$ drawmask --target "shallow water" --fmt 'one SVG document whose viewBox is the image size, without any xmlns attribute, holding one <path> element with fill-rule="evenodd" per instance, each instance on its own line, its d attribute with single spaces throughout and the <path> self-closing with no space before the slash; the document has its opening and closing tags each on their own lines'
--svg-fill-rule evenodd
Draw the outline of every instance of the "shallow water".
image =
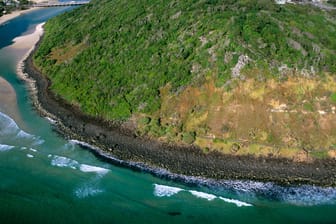
<svg viewBox="0 0 336 224">
<path fill-rule="evenodd" d="M 0 28 L 0 75 L 10 83 L 15 90 L 17 97 L 17 105 L 22 121 L 16 120 L 1 111 L 0 116 L 0 223 L 38 223 L 42 222 L 53 223 L 247 223 L 336 223 L 336 189 L 305 186 L 280 187 L 271 183 L 261 183 L 249 181 L 230 181 L 214 182 L 183 177 L 189 183 L 174 182 L 157 178 L 148 174 L 114 166 L 103 161 L 96 157 L 89 151 L 78 146 L 82 143 L 75 140 L 67 140 L 53 132 L 51 123 L 48 119 L 39 117 L 32 107 L 25 85 L 15 75 L 17 61 L 25 52 L 7 47 L 15 37 L 32 31 L 37 24 L 61 12 L 66 8 L 41 9 L 15 19 Z"/>
</svg>

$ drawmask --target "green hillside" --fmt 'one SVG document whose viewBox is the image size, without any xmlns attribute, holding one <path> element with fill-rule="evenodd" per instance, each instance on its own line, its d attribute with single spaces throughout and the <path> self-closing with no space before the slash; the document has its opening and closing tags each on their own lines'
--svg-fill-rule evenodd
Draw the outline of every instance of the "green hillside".
<svg viewBox="0 0 336 224">
<path fill-rule="evenodd" d="M 301 160 L 331 156 L 336 149 L 335 84 L 336 62 L 336 11 L 322 11 L 312 6 L 291 4 L 279 5 L 269 0 L 187 0 L 183 1 L 165 0 L 158 1 L 92 0 L 91 3 L 49 21 L 45 26 L 45 36 L 35 56 L 35 65 L 52 80 L 52 91 L 80 108 L 86 113 L 109 120 L 116 120 L 131 123 L 139 135 L 151 136 L 166 141 L 193 143 L 208 151 L 213 150 L 238 154 L 278 155 Z"/>
</svg>

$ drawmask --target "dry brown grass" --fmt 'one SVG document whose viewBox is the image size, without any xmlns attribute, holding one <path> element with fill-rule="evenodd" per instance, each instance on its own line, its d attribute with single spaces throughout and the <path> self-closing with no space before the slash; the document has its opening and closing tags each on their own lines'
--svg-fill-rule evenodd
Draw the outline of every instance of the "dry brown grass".
<svg viewBox="0 0 336 224">
<path fill-rule="evenodd" d="M 59 64 L 65 63 L 69 61 L 73 58 L 85 48 L 85 44 L 81 43 L 80 44 L 74 45 L 69 44 L 61 48 L 57 48 L 53 49 L 51 53 L 49 54 L 49 58 L 52 59 L 56 60 L 56 63 Z"/>
<path fill-rule="evenodd" d="M 224 88 L 216 87 L 214 78 L 210 78 L 201 86 L 189 86 L 178 95 L 171 94 L 169 85 L 161 89 L 161 97 L 162 105 L 160 111 L 157 113 L 167 126 L 181 126 L 183 131 L 194 131 L 198 134 L 195 143 L 207 152 L 214 150 L 226 153 L 240 155 L 273 156 L 290 158 L 296 161 L 310 161 L 317 156 L 321 157 L 325 156 L 334 157 L 334 150 L 336 146 L 336 114 L 331 112 L 332 102 L 327 100 L 330 93 L 336 90 L 336 84 L 328 82 L 334 78 L 327 76 L 325 80 L 297 77 L 289 78 L 285 81 L 279 81 L 272 79 L 262 82 L 251 79 L 234 83 L 232 89 L 228 92 Z M 321 114 L 320 111 L 326 112 Z"/>
</svg>

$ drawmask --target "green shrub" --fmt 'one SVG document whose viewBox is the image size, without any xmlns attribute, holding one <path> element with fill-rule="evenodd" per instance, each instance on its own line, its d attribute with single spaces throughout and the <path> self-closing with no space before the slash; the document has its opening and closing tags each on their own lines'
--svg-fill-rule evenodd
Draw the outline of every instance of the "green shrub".
<svg viewBox="0 0 336 224">
<path fill-rule="evenodd" d="M 188 144 L 192 144 L 196 139 L 196 133 L 194 132 L 185 132 L 187 133 L 183 133 L 182 138 L 183 142 L 187 143 Z"/>
<path fill-rule="evenodd" d="M 335 92 L 331 94 L 330 98 L 333 103 L 336 103 L 336 92 Z"/>
</svg>

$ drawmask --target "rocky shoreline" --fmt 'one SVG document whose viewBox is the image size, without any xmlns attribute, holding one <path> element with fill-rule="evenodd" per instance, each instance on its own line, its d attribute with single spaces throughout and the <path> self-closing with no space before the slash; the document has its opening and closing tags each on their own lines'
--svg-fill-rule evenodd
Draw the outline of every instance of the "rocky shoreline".
<svg viewBox="0 0 336 224">
<path fill-rule="evenodd" d="M 56 120 L 55 127 L 61 134 L 71 139 L 77 139 L 97 147 L 87 147 L 97 155 L 117 165 L 126 166 L 138 170 L 144 169 L 144 167 L 150 167 L 151 173 L 154 174 L 153 170 L 159 170 L 164 169 L 172 173 L 195 177 L 208 178 L 220 180 L 251 180 L 267 182 L 274 182 L 281 185 L 296 184 L 307 184 L 323 186 L 336 186 L 336 161 L 331 159 L 321 160 L 317 160 L 311 163 L 298 163 L 287 159 L 275 158 L 256 158 L 252 156 L 243 156 L 225 155 L 214 152 L 206 154 L 202 152 L 199 148 L 192 146 L 184 146 L 168 144 L 153 140 L 136 137 L 132 131 L 124 128 L 120 125 L 104 121 L 98 118 L 88 116 L 84 114 L 77 108 L 71 105 L 51 92 L 49 88 L 51 84 L 50 80 L 39 71 L 35 67 L 32 60 L 34 49 L 23 62 L 21 66 L 21 74 L 27 76 L 31 85 L 33 103 L 42 116 L 49 117 Z"/>
</svg>

